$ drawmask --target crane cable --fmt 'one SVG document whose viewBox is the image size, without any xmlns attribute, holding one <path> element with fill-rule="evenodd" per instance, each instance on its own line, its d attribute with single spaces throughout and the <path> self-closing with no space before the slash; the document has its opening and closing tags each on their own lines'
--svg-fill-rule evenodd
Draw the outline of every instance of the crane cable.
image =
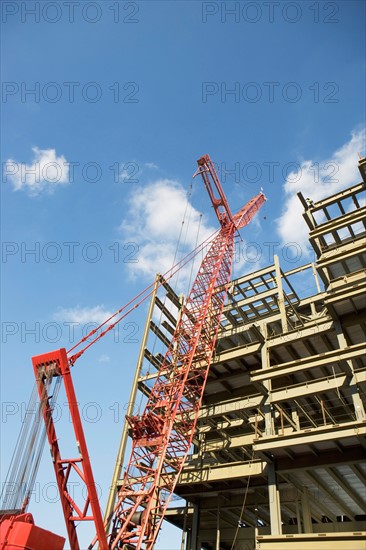
<svg viewBox="0 0 366 550">
<path fill-rule="evenodd" d="M 40 402 L 38 398 L 37 384 L 35 382 L 25 413 L 21 428 L 9 466 L 5 481 L 3 485 L 0 497 L 1 505 L 2 510 L 10 509 L 24 512 L 27 508 L 31 494 L 32 494 L 46 439 L 46 424 L 43 420 L 44 405 L 47 403 L 48 410 L 53 411 L 61 385 L 61 377 L 57 377 L 53 389 L 52 395 L 48 395 L 52 384 L 52 379 L 46 379 Z M 51 414 L 48 420 L 51 423 Z"/>
<path fill-rule="evenodd" d="M 192 211 L 192 206 L 189 200 L 192 194 L 193 180 L 191 180 L 186 196 L 186 203 L 180 230 L 177 242 L 174 256 L 173 261 L 173 267 L 175 264 L 181 242 L 183 231 L 184 225 L 186 224 L 186 230 L 184 239 L 182 244 L 184 245 L 186 241 L 188 229 L 190 221 L 190 213 L 188 217 L 188 223 L 186 223 L 187 216 L 188 206 L 190 206 L 190 212 Z M 177 282 L 179 275 L 179 271 L 178 273 Z"/>
</svg>

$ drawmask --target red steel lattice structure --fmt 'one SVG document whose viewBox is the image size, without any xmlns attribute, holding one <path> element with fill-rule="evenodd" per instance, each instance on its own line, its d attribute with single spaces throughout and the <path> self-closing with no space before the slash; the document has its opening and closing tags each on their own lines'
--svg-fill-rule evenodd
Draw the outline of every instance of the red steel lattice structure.
<svg viewBox="0 0 366 550">
<path fill-rule="evenodd" d="M 131 548 L 152 550 L 169 502 L 192 444 L 199 411 L 220 324 L 220 320 L 231 276 L 236 231 L 248 224 L 265 200 L 263 192 L 254 197 L 233 217 L 210 157 L 206 154 L 198 162 L 198 169 L 195 175 L 201 174 L 220 223 L 221 229 L 203 260 L 189 295 L 182 309 L 181 316 L 142 415 L 127 417 L 132 432 L 132 451 L 112 519 L 112 529 L 109 543 L 111 549 L 122 548 L 125 543 Z"/>
<path fill-rule="evenodd" d="M 198 162 L 197 174 L 201 174 L 222 228 L 213 241 L 201 265 L 189 295 L 185 303 L 173 337 L 142 415 L 127 417 L 132 433 L 132 453 L 112 516 L 104 525 L 71 374 L 71 368 L 77 359 L 91 344 L 75 355 L 63 349 L 37 356 L 32 358 L 40 401 L 57 482 L 71 550 L 80 550 L 76 527 L 77 522 L 90 521 L 95 527 L 96 535 L 89 548 L 98 543 L 100 550 L 128 548 L 152 550 L 167 507 L 188 454 L 191 448 L 199 411 L 220 324 L 220 320 L 231 275 L 236 231 L 248 224 L 265 200 L 263 193 L 256 195 L 233 217 L 210 157 L 206 154 Z M 64 384 L 79 455 L 77 458 L 62 458 L 52 414 L 50 389 L 54 379 L 61 379 Z M 77 504 L 67 486 L 71 475 L 76 475 L 85 486 L 85 502 Z M 106 334 L 127 312 L 94 339 L 92 344 Z M 7 533 L 4 538 L 0 536 L 2 547 L 7 548 Z M 112 533 L 107 535 L 106 529 L 111 521 Z M 18 548 L 27 547 L 20 541 Z"/>
<path fill-rule="evenodd" d="M 100 550 L 109 550 L 97 492 L 83 429 L 70 369 L 72 364 L 68 357 L 65 348 L 34 357 L 32 361 L 41 405 L 41 409 L 46 428 L 48 440 L 62 507 L 71 550 L 80 550 L 76 527 L 77 522 L 88 521 L 94 524 L 98 538 Z M 56 377 L 62 377 L 79 454 L 78 458 L 62 458 L 51 409 L 49 404 L 50 398 L 48 391 L 48 382 Z M 69 492 L 68 481 L 72 473 L 76 475 L 85 486 L 86 498 L 82 505 L 75 502 L 73 495 Z"/>
</svg>

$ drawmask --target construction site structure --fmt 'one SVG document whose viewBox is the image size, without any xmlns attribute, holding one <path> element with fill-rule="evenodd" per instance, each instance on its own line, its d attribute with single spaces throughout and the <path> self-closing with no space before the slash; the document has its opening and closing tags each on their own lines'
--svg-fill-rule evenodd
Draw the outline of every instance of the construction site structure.
<svg viewBox="0 0 366 550">
<path fill-rule="evenodd" d="M 233 280 L 228 290 L 228 299 L 225 305 L 190 452 L 174 490 L 175 495 L 164 517 L 182 530 L 182 550 L 364 550 L 366 543 L 366 438 L 365 396 L 366 392 L 366 360 L 365 347 L 366 325 L 366 212 L 365 201 L 366 159 L 360 159 L 359 167 L 363 182 L 316 202 L 297 194 L 304 208 L 303 217 L 309 228 L 309 242 L 315 261 L 284 272 L 278 257 L 274 255 L 273 264 Z M 129 414 L 138 409 L 139 403 L 148 401 L 180 318 L 184 300 L 158 275 L 155 286 L 164 285 L 164 297 L 155 291 L 149 310 L 129 404 Z M 123 486 L 122 467 L 131 429 L 131 421 L 124 426 L 110 494 L 110 507 Z M 156 339 L 161 349 L 156 353 Z"/>
</svg>

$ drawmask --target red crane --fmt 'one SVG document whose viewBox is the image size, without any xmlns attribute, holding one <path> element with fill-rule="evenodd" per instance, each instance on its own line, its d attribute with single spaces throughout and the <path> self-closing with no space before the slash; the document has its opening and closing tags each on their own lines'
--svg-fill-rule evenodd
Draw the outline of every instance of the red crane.
<svg viewBox="0 0 366 550">
<path fill-rule="evenodd" d="M 238 230 L 248 224 L 265 201 L 263 193 L 256 194 L 236 215 L 232 214 L 210 157 L 206 155 L 198 159 L 198 168 L 194 176 L 201 174 L 221 227 L 202 262 L 189 295 L 185 302 L 172 339 L 142 415 L 127 417 L 132 432 L 132 451 L 113 513 L 108 522 L 112 527 L 109 535 L 103 521 L 72 379 L 71 368 L 77 359 L 91 344 L 72 356 L 62 349 L 32 358 L 39 396 L 71 549 L 80 550 L 75 522 L 90 521 L 95 525 L 96 535 L 89 548 L 98 543 L 100 550 L 122 549 L 126 544 L 130 548 L 152 550 L 168 505 L 191 447 L 213 352 L 220 326 L 220 320 L 231 277 L 235 236 Z M 50 388 L 53 379 L 63 379 L 79 454 L 78 458 L 62 458 L 52 415 Z M 71 474 L 79 476 L 86 489 L 86 497 L 82 504 L 76 503 L 68 489 L 68 481 Z M 0 535 L 0 549 L 10 548 L 9 535 L 12 528 L 8 520 L 7 532 Z M 133 309 L 135 305 L 104 330 L 92 343 L 101 337 Z"/>
<path fill-rule="evenodd" d="M 161 365 L 143 413 L 139 416 L 127 417 L 132 432 L 132 451 L 113 516 L 110 549 L 121 548 L 126 544 L 138 549 L 143 547 L 149 550 L 153 547 L 170 500 L 188 454 L 191 448 L 199 411 L 215 345 L 232 270 L 234 239 L 237 230 L 248 224 L 265 200 L 263 192 L 254 197 L 233 217 L 210 156 L 206 155 L 198 159 L 198 169 L 195 175 L 201 174 L 221 226 L 220 230 L 204 258 L 183 309 L 168 350 Z"/>
</svg>

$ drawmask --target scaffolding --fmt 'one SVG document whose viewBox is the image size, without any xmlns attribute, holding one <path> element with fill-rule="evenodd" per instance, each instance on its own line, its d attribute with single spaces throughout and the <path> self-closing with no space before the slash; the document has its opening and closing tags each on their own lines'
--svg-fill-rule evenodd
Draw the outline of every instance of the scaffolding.
<svg viewBox="0 0 366 550">
<path fill-rule="evenodd" d="M 271 265 L 234 280 L 231 285 L 209 374 L 192 450 L 175 490 L 176 499 L 167 510 L 166 519 L 182 529 L 182 550 L 274 550 L 365 549 L 366 511 L 365 416 L 366 368 L 365 344 L 366 326 L 366 209 L 364 205 L 365 177 L 365 158 L 359 163 L 363 182 L 316 203 L 298 194 L 304 208 L 303 216 L 309 228 L 309 241 L 317 261 L 283 273 L 277 256 Z M 158 276 L 156 281 L 164 282 L 164 295 L 155 292 L 149 311 L 130 401 L 131 410 L 147 400 L 178 319 L 184 299 Z M 121 473 L 124 453 L 128 440 L 128 426 L 125 424 L 112 485 L 111 503 L 121 484 Z"/>
</svg>

